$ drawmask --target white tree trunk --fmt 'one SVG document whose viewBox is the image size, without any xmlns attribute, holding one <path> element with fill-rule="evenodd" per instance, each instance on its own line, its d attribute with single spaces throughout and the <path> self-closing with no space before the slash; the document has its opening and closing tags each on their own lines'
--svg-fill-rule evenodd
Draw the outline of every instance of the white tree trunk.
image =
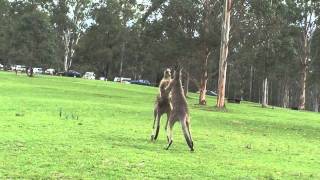
<svg viewBox="0 0 320 180">
<path fill-rule="evenodd" d="M 298 108 L 301 110 L 304 110 L 305 109 L 306 95 L 306 88 L 307 72 L 307 56 L 306 58 L 305 63 L 306 64 L 302 65 L 302 70 L 300 78 L 301 78 L 300 81 L 300 87 L 301 89 L 299 99 L 299 104 Z"/>
<path fill-rule="evenodd" d="M 70 48 L 69 50 L 70 39 L 71 34 L 69 29 L 68 29 L 64 31 L 63 34 L 62 38 L 64 47 L 64 69 L 66 72 L 69 68 L 68 69 L 69 61 L 69 54 Z"/>
<path fill-rule="evenodd" d="M 266 76 L 265 79 L 263 81 L 263 86 L 262 101 L 262 107 L 268 107 L 268 79 Z"/>
<path fill-rule="evenodd" d="M 66 71 L 70 70 L 69 69 L 72 65 L 72 60 L 75 52 L 75 48 L 77 45 L 79 41 L 80 37 L 80 33 L 74 32 L 78 34 L 76 34 L 74 39 L 72 39 L 72 33 L 70 29 L 66 29 L 68 30 L 64 31 L 64 34 L 62 38 L 64 47 L 64 70 Z"/>
<path fill-rule="evenodd" d="M 319 93 L 318 86 L 315 86 L 314 90 L 312 94 L 313 94 L 313 102 L 314 100 L 313 104 L 314 108 L 314 112 L 319 112 Z"/>
<path fill-rule="evenodd" d="M 319 100 L 317 96 L 314 98 L 314 112 L 319 112 Z"/>
<path fill-rule="evenodd" d="M 224 108 L 225 106 L 225 92 L 226 78 L 227 66 L 228 48 L 229 42 L 230 24 L 231 8 L 232 4 L 232 0 L 224 0 L 224 9 L 223 14 L 224 14 L 223 18 L 221 36 L 220 58 L 219 63 L 219 73 L 218 86 L 218 90 L 217 107 L 220 108 Z"/>
<path fill-rule="evenodd" d="M 252 95 L 253 81 L 253 77 L 254 73 L 253 75 L 254 71 L 253 66 L 250 66 L 250 80 L 249 95 L 249 100 L 252 101 Z"/>
<path fill-rule="evenodd" d="M 284 89 L 283 99 L 282 106 L 284 108 L 288 108 L 289 107 L 290 99 L 289 92 L 289 88 L 287 82 L 285 82 Z"/>
<path fill-rule="evenodd" d="M 123 67 L 124 56 L 125 50 L 125 43 L 123 43 L 122 46 L 121 50 L 121 54 L 120 65 L 119 76 L 122 77 Z"/>
</svg>

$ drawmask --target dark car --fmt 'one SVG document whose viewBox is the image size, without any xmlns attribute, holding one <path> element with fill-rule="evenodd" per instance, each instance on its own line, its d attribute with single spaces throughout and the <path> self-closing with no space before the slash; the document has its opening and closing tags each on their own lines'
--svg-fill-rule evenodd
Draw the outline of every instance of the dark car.
<svg viewBox="0 0 320 180">
<path fill-rule="evenodd" d="M 151 83 L 147 80 L 133 80 L 129 82 L 132 84 L 143 85 L 147 86 L 151 86 Z"/>
<path fill-rule="evenodd" d="M 61 76 L 74 77 L 80 78 L 81 76 L 82 75 L 78 72 L 73 70 L 70 70 L 68 71 L 56 73 Z"/>
<path fill-rule="evenodd" d="M 217 93 L 213 91 L 209 90 L 207 90 L 206 95 L 211 96 L 217 96 Z"/>
</svg>

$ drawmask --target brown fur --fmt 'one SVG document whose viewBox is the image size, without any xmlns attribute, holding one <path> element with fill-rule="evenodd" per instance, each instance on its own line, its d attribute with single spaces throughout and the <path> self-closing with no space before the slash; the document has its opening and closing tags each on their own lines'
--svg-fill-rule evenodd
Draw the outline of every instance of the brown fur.
<svg viewBox="0 0 320 180">
<path fill-rule="evenodd" d="M 167 125 L 171 110 L 172 110 L 170 99 L 170 92 L 166 91 L 166 89 L 169 84 L 171 80 L 171 73 L 170 69 L 166 69 L 164 72 L 164 74 L 163 78 L 160 83 L 159 88 L 159 93 L 157 96 L 155 104 L 154 113 L 153 131 L 151 136 L 151 140 L 154 141 L 157 139 L 159 133 L 160 125 L 160 120 L 162 115 L 166 113 L 167 115 L 166 128 L 167 126 Z"/>
<path fill-rule="evenodd" d="M 190 119 L 187 101 L 185 97 L 182 85 L 181 78 L 181 69 L 177 69 L 174 74 L 174 78 L 170 83 L 166 90 L 171 92 L 171 99 L 173 110 L 172 108 L 168 122 L 167 135 L 168 141 L 168 145 L 166 149 L 169 149 L 173 141 L 172 136 L 172 130 L 175 123 L 175 122 L 180 121 L 185 139 L 191 151 L 193 151 L 193 143 L 190 131 Z"/>
</svg>

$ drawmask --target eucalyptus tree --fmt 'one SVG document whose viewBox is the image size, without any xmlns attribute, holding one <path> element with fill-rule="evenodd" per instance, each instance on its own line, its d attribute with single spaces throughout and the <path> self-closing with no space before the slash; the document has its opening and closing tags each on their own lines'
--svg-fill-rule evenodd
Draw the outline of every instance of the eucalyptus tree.
<svg viewBox="0 0 320 180">
<path fill-rule="evenodd" d="M 78 44 L 80 38 L 85 30 L 88 26 L 90 9 L 92 2 L 91 0 L 58 0 L 56 1 L 52 1 L 52 9 L 53 23 L 58 32 L 63 48 L 63 58 L 64 70 L 67 71 L 72 66 L 75 49 Z"/>
<path fill-rule="evenodd" d="M 319 48 L 320 40 L 320 28 L 317 28 L 312 37 L 311 44 L 311 57 L 312 61 L 311 66 L 309 71 L 310 73 L 310 78 L 309 78 L 311 93 L 311 97 L 312 101 L 311 103 L 315 112 L 317 112 L 319 111 L 320 95 L 320 78 L 319 80 L 320 74 L 320 46 Z"/>
<path fill-rule="evenodd" d="M 117 0 L 110 0 L 105 2 L 105 4 L 99 4 L 95 6 L 93 12 L 92 10 L 91 16 L 93 17 L 94 23 L 86 32 L 83 36 L 77 49 L 77 57 L 82 64 L 92 65 L 96 69 L 103 74 L 104 77 L 109 77 L 110 71 L 112 69 L 112 65 L 116 63 L 115 58 L 119 55 L 119 51 L 121 42 L 122 23 L 120 17 L 121 7 Z"/>
<path fill-rule="evenodd" d="M 316 27 L 316 22 L 319 17 L 320 16 L 316 13 L 320 7 L 320 2 L 316 0 L 285 0 L 291 10 L 291 16 L 292 20 L 296 26 L 300 28 L 299 45 L 300 72 L 300 89 L 298 109 L 305 109 L 306 97 L 306 86 L 308 70 L 311 62 L 310 53 L 311 38 L 314 31 Z"/>
<path fill-rule="evenodd" d="M 53 27 L 50 22 L 50 16 L 45 12 L 41 11 L 38 4 L 32 1 L 14 1 L 9 3 L 10 10 L 6 17 L 7 20 L 11 20 L 4 27 L 8 28 L 6 35 L 6 44 L 7 54 L 6 52 L 7 63 L 12 64 L 24 64 L 30 67 L 37 65 L 44 66 L 55 60 L 56 52 L 56 40 L 54 35 L 54 31 Z"/>
<path fill-rule="evenodd" d="M 230 37 L 229 36 L 231 25 L 230 23 L 232 6 L 232 0 L 224 0 L 223 9 L 223 15 L 221 35 L 221 45 L 220 50 L 219 67 L 219 71 L 218 90 L 217 107 L 220 108 L 224 108 L 225 106 L 225 86 L 226 82 L 227 66 L 227 62 L 229 46 L 229 41 Z"/>
<path fill-rule="evenodd" d="M 0 0 L 0 25 L 1 23 L 0 30 L 0 62 L 3 63 L 7 62 L 8 60 L 8 54 L 10 42 L 10 30 L 11 26 L 10 21 L 11 18 L 10 13 L 10 3 L 6 0 Z"/>
</svg>

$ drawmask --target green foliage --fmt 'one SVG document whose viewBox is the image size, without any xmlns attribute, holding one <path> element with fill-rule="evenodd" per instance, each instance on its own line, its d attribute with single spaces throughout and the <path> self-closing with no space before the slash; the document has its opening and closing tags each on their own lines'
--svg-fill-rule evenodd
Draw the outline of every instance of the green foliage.
<svg viewBox="0 0 320 180">
<path fill-rule="evenodd" d="M 320 82 L 318 77 L 320 76 L 320 50 L 319 46 L 320 42 L 320 29 L 318 28 L 313 35 L 311 46 L 311 52 L 312 52 L 311 56 L 313 60 L 312 62 L 311 71 L 311 76 L 310 81 L 313 82 L 314 85 L 320 85 Z"/>
<path fill-rule="evenodd" d="M 80 45 L 78 50 L 77 55 L 84 64 L 90 64 L 94 66 L 99 72 L 104 72 L 106 76 L 111 65 L 116 63 L 118 59 L 121 45 L 124 40 L 122 36 L 127 27 L 125 23 L 124 25 L 121 20 L 121 7 L 118 1 L 107 1 L 105 6 L 96 9 L 92 13 L 92 15 L 96 23 L 96 24 L 89 28 L 84 36 L 80 42 Z"/>
<path fill-rule="evenodd" d="M 0 24 L 1 22 L 0 31 L 0 61 L 5 61 L 3 60 L 7 59 L 8 54 L 7 53 L 9 48 L 8 47 L 9 38 L 10 26 L 9 22 L 10 18 L 9 13 L 10 15 L 10 7 L 8 1 L 4 0 L 0 0 Z"/>
<path fill-rule="evenodd" d="M 39 10 L 36 5 L 28 2 L 15 1 L 11 3 L 12 4 L 7 3 L 7 8 L 3 15 L 4 18 L 1 18 L 0 20 L 4 25 L 1 29 L 3 39 L 2 48 L 1 55 L 5 62 L 14 64 L 15 63 L 24 64 L 30 66 L 39 65 L 44 66 L 50 64 L 55 61 L 56 51 L 56 41 L 53 27 L 50 22 L 50 17 L 46 13 Z M 0 7 L 4 8 L 3 6 Z"/>
</svg>

